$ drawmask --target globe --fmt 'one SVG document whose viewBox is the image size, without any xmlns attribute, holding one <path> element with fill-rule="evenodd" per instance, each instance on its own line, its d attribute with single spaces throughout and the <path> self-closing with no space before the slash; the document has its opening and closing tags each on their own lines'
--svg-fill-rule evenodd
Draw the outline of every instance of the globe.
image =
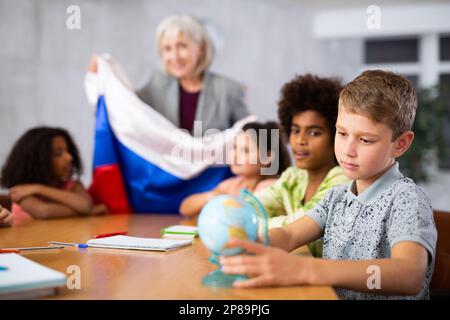
<svg viewBox="0 0 450 320">
<path fill-rule="evenodd" d="M 214 198 L 205 205 L 199 217 L 198 224 L 199 236 L 204 244 L 213 254 L 220 255 L 234 255 L 239 253 L 243 250 L 240 248 L 223 248 L 231 237 L 247 240 L 256 241 L 258 233 L 258 217 L 252 206 L 241 199 L 237 197 L 222 195 Z"/>
<path fill-rule="evenodd" d="M 220 266 L 217 257 L 222 255 L 226 256 L 239 254 L 244 250 L 241 248 L 225 248 L 227 242 L 232 238 L 254 241 L 258 239 L 259 222 L 264 222 L 264 242 L 268 245 L 267 232 L 267 215 L 264 208 L 259 202 L 248 190 L 243 189 L 240 196 L 222 195 L 216 197 L 210 200 L 203 208 L 199 216 L 198 223 L 198 230 L 200 238 L 205 246 L 211 251 L 212 255 L 210 259 L 211 262 Z M 229 287 L 236 280 L 246 278 L 244 275 L 227 275 L 222 273 L 219 269 L 206 276 L 203 280 L 204 284 L 212 286 Z"/>
</svg>

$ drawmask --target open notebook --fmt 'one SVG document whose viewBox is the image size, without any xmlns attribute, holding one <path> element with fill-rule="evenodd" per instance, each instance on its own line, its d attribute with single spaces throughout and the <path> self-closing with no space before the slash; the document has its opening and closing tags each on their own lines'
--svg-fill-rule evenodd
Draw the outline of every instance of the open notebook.
<svg viewBox="0 0 450 320">
<path fill-rule="evenodd" d="M 108 238 L 92 239 L 87 241 L 88 247 L 114 248 L 119 249 L 145 250 L 154 251 L 167 251 L 185 246 L 192 244 L 192 239 L 188 240 L 162 239 L 156 238 L 152 238 L 132 237 L 128 236 L 118 235 L 119 236 L 106 237 Z"/>
<path fill-rule="evenodd" d="M 10 254 L 0 254 L 0 299 L 29 299 L 53 295 L 56 293 L 56 288 L 65 285 L 66 279 L 65 274 L 53 270 L 23 257 L 17 254 L 12 253 Z"/>
</svg>

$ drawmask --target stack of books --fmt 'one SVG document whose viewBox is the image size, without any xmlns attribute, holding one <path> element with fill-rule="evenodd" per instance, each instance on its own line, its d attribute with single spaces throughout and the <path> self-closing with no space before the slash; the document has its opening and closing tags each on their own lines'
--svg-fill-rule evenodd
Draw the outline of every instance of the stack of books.
<svg viewBox="0 0 450 320">
<path fill-rule="evenodd" d="M 192 240 L 196 237 L 198 236 L 198 228 L 195 226 L 175 225 L 162 229 L 161 233 L 163 238 L 174 239 L 187 239 Z"/>
</svg>

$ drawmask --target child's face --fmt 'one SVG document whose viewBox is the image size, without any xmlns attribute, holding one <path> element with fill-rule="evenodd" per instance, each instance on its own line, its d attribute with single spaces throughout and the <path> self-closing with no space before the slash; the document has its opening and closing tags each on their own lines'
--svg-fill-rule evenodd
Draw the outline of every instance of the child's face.
<svg viewBox="0 0 450 320">
<path fill-rule="evenodd" d="M 315 111 L 308 110 L 295 115 L 292 120 L 290 138 L 290 143 L 295 159 L 297 167 L 306 170 L 316 170 L 326 166 L 328 167 L 334 165 L 334 152 L 329 129 L 325 118 Z"/>
<path fill-rule="evenodd" d="M 65 138 L 61 136 L 53 137 L 51 157 L 52 161 L 52 166 L 55 178 L 60 181 L 64 181 L 72 176 L 72 160 L 73 160 L 72 156 L 69 152 Z"/>
<path fill-rule="evenodd" d="M 247 177 L 255 177 L 260 175 L 261 165 L 259 160 L 258 147 L 253 137 L 249 134 L 245 132 L 241 132 L 236 138 L 235 144 L 233 149 L 231 153 L 231 158 L 232 162 L 231 167 L 231 171 L 236 175 Z"/>
<path fill-rule="evenodd" d="M 390 127 L 383 123 L 375 122 L 368 117 L 359 114 L 348 112 L 344 107 L 340 106 L 336 126 L 335 149 L 336 157 L 346 176 L 352 180 L 360 180 L 369 184 L 373 182 L 384 173 L 385 169 L 392 165 L 397 155 L 396 141 L 392 142 L 393 131 Z"/>
</svg>

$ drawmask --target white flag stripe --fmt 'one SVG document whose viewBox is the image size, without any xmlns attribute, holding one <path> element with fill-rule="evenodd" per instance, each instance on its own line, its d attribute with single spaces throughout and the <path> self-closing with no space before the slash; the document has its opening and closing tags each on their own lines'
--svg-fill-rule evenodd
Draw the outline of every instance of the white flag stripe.
<svg viewBox="0 0 450 320">
<path fill-rule="evenodd" d="M 222 164 L 225 155 L 221 152 L 213 153 L 214 150 L 223 151 L 225 145 L 231 146 L 236 135 L 246 123 L 257 120 L 255 116 L 249 116 L 239 121 L 231 128 L 216 134 L 209 135 L 206 139 L 199 137 L 193 137 L 185 131 L 178 128 L 162 115 L 139 99 L 131 88 L 127 79 L 119 64 L 109 56 L 99 56 L 98 61 L 98 74 L 89 73 L 85 79 L 86 92 L 90 101 L 96 101 L 95 95 L 104 94 L 108 112 L 108 116 L 111 127 L 118 140 L 129 149 L 144 159 L 173 175 L 186 180 L 194 177 L 199 174 L 213 163 Z M 185 155 L 208 155 L 210 159 L 195 159 L 195 161 L 176 155 L 174 150 L 182 150 Z"/>
</svg>

